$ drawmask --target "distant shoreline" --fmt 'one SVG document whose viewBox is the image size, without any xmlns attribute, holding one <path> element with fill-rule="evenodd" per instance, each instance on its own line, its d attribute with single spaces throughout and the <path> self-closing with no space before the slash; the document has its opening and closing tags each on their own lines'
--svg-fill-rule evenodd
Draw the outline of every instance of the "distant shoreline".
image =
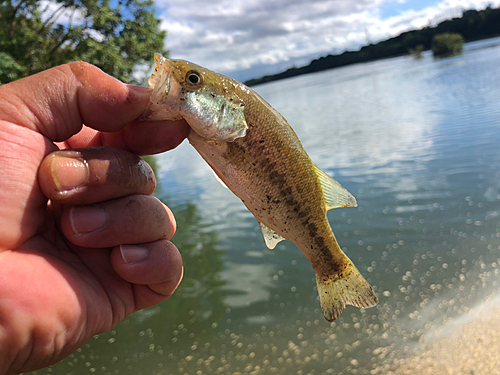
<svg viewBox="0 0 500 375">
<path fill-rule="evenodd" d="M 346 51 L 341 54 L 330 55 L 313 60 L 309 65 L 298 68 L 291 68 L 283 72 L 245 81 L 245 85 L 252 86 L 311 73 L 363 62 L 368 62 L 406 55 L 420 45 L 426 50 L 430 50 L 433 36 L 445 32 L 461 33 L 467 43 L 468 42 L 491 38 L 500 36 L 500 8 L 487 7 L 483 11 L 467 10 L 463 12 L 462 17 L 444 21 L 433 27 L 426 27 L 421 29 L 408 31 L 390 39 L 363 47 L 358 51 Z"/>
</svg>

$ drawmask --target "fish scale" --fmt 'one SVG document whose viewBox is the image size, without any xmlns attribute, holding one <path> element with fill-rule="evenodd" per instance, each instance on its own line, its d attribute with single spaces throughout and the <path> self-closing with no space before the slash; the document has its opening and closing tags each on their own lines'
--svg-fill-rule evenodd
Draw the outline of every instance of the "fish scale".
<svg viewBox="0 0 500 375">
<path fill-rule="evenodd" d="M 192 128 L 188 140 L 210 166 L 221 181 L 244 203 L 260 224 L 267 246 L 273 249 L 283 238 L 292 241 L 304 254 L 310 262 L 315 272 L 319 298 L 325 318 L 329 321 L 336 319 L 348 304 L 360 307 L 372 307 L 379 301 L 373 290 L 339 246 L 325 214 L 329 208 L 356 206 L 356 201 L 343 187 L 316 166 L 310 159 L 293 130 L 281 115 L 251 89 L 234 80 L 191 63 L 180 60 L 168 60 L 156 54 L 154 71 L 149 81 L 152 92 L 150 106 L 142 118 L 146 120 L 170 120 L 184 118 Z"/>
</svg>

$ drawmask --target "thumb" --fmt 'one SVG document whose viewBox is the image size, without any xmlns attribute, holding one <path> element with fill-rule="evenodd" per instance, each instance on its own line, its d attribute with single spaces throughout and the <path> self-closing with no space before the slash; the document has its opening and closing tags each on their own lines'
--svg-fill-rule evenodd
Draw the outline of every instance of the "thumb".
<svg viewBox="0 0 500 375">
<path fill-rule="evenodd" d="M 122 129 L 126 124 L 135 119 L 146 110 L 149 99 L 148 88 L 126 85 L 105 73 L 93 65 L 83 62 L 75 62 L 56 67 L 0 87 L 0 97 L 9 98 L 8 104 L 3 104 L 0 119 L 18 125 L 37 131 L 52 141 L 64 141 L 80 131 L 83 124 L 100 131 L 113 132 Z"/>
</svg>

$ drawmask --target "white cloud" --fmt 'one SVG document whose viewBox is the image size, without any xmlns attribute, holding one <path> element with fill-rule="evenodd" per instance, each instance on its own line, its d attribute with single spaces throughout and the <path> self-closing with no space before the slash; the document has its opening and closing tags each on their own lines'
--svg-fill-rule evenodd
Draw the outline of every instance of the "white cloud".
<svg viewBox="0 0 500 375">
<path fill-rule="evenodd" d="M 43 21 L 47 21 L 49 18 L 51 22 L 58 24 L 66 25 L 71 23 L 72 25 L 81 24 L 84 18 L 80 10 L 77 9 L 77 7 L 72 8 L 70 7 L 64 7 L 60 4 L 54 1 L 46 0 L 41 0 L 38 8 L 41 13 L 41 17 Z"/>
<path fill-rule="evenodd" d="M 500 0 L 445 0 L 420 10 L 407 10 L 393 17 L 382 20 L 380 6 L 391 2 L 396 6 L 405 0 L 223 0 L 214 4 L 214 0 L 187 0 L 181 1 L 157 0 L 163 27 L 168 33 L 166 43 L 172 57 L 189 60 L 212 69 L 234 76 L 239 79 L 244 79 L 282 70 L 295 64 L 300 66 L 313 58 L 343 51 L 357 49 L 369 41 L 376 42 L 397 35 L 401 32 L 439 22 L 447 18 L 460 15 L 463 9 L 484 8 L 489 4 L 500 5 Z"/>
</svg>

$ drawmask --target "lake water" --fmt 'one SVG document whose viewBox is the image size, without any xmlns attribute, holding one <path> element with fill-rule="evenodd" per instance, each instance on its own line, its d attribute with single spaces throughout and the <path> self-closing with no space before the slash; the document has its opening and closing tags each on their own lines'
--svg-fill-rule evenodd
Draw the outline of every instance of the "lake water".
<svg viewBox="0 0 500 375">
<path fill-rule="evenodd" d="M 258 86 L 253 88 L 286 117 L 315 163 L 345 186 L 357 199 L 359 207 L 333 210 L 327 214 L 340 245 L 379 295 L 380 305 L 367 311 L 349 306 L 337 321 L 328 324 L 320 311 L 312 268 L 300 251 L 289 241 L 281 242 L 275 250 L 267 250 L 257 222 L 238 199 L 218 183 L 207 165 L 186 141 L 177 149 L 152 159 L 160 182 L 156 194 L 175 211 L 179 229 L 173 240 L 184 256 L 185 278 L 172 298 L 158 306 L 134 314 L 110 332 L 97 336 L 61 363 L 33 374 L 290 374 L 382 374 L 398 359 L 445 334 L 467 319 L 470 310 L 499 294 L 500 280 L 500 38 L 467 44 L 463 55 L 436 60 L 427 52 L 421 60 L 405 57 L 355 65 Z"/>
</svg>

